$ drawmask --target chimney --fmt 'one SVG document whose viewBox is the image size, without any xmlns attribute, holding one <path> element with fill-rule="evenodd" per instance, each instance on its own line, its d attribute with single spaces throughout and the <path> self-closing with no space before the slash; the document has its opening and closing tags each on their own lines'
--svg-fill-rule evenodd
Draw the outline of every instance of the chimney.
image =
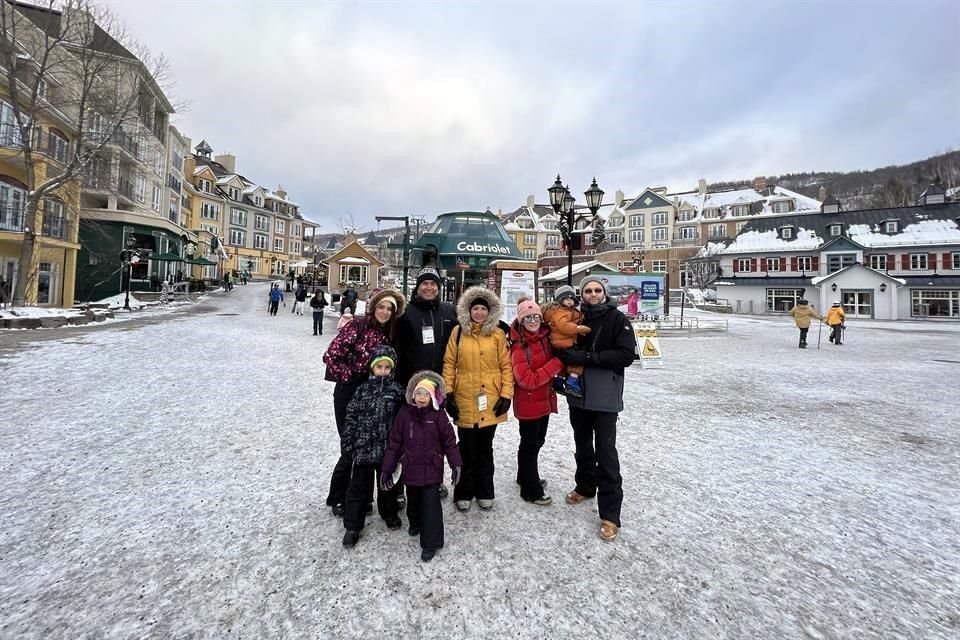
<svg viewBox="0 0 960 640">
<path fill-rule="evenodd" d="M 275 192 L 277 196 L 284 200 L 286 200 L 287 194 L 282 185 L 278 185 L 278 186 Z"/>
<path fill-rule="evenodd" d="M 821 185 L 819 188 L 818 192 L 817 199 L 818 200 L 822 202 L 825 200 L 826 196 L 826 191 L 825 186 Z"/>
<path fill-rule="evenodd" d="M 767 185 L 766 178 L 762 176 L 759 176 L 754 179 L 753 186 L 754 190 L 758 192 L 762 192 L 766 189 Z"/>
<path fill-rule="evenodd" d="M 526 199 L 526 204 L 527 208 L 533 209 L 535 205 L 535 196 L 533 195 L 528 195 Z"/>
<path fill-rule="evenodd" d="M 701 195 L 705 195 L 707 190 L 707 183 L 705 179 L 701 178 L 698 182 L 698 193 Z"/>
<path fill-rule="evenodd" d="M 620 191 L 619 188 L 615 193 L 615 202 L 616 206 L 620 206 L 623 203 L 624 199 L 624 194 L 621 189 Z"/>
<path fill-rule="evenodd" d="M 214 159 L 217 163 L 221 164 L 228 173 L 232 174 L 236 173 L 236 157 L 232 154 L 226 153 L 214 157 Z"/>
</svg>

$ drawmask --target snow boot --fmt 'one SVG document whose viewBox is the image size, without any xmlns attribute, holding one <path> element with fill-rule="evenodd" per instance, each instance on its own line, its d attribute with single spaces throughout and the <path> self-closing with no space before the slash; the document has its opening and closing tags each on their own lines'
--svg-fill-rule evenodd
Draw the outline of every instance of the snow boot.
<svg viewBox="0 0 960 640">
<path fill-rule="evenodd" d="M 335 517 L 343 517 L 345 513 L 345 505 L 342 503 L 336 503 L 332 508 L 332 512 Z"/>
<path fill-rule="evenodd" d="M 357 543 L 361 536 L 361 531 L 353 531 L 347 530 L 344 536 L 342 543 L 345 548 L 353 548 Z"/>
<path fill-rule="evenodd" d="M 477 501 L 479 506 L 481 510 L 485 510 L 486 511 L 492 509 L 493 505 L 493 499 L 478 499 Z"/>
<path fill-rule="evenodd" d="M 441 483 L 441 484 L 438 491 L 441 498 L 442 499 L 447 498 L 449 494 L 449 491 L 445 484 Z"/>
<path fill-rule="evenodd" d="M 420 533 L 420 527 L 410 526 L 408 530 L 408 534 L 412 537 L 418 536 Z"/>
<path fill-rule="evenodd" d="M 421 553 L 421 560 L 424 562 L 430 562 L 434 558 L 436 554 L 436 550 L 428 549 L 423 549 Z"/>
<path fill-rule="evenodd" d="M 552 389 L 557 393 L 561 395 L 566 395 L 566 390 L 565 379 L 558 377 L 554 377 L 552 384 Z"/>
<path fill-rule="evenodd" d="M 458 510 L 462 512 L 466 512 L 470 510 L 471 506 L 471 501 L 467 500 L 457 500 L 455 503 Z"/>
<path fill-rule="evenodd" d="M 399 530 L 402 526 L 402 522 L 399 517 L 396 517 L 385 520 L 387 528 L 391 530 Z"/>
</svg>

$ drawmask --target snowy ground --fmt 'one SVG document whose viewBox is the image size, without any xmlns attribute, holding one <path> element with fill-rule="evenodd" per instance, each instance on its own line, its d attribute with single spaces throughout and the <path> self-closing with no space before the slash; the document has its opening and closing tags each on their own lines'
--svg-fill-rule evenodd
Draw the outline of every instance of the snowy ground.
<svg viewBox="0 0 960 640">
<path fill-rule="evenodd" d="M 356 550 L 341 548 L 342 524 L 322 505 L 337 448 L 330 393 L 320 360 L 336 321 L 328 314 L 324 337 L 312 337 L 310 315 L 266 315 L 266 285 L 250 285 L 163 316 L 64 332 L 0 332 L 0 417 L 0 638 L 246 637 L 509 638 L 956 638 L 960 632 L 960 457 L 957 382 L 960 371 L 960 325 L 850 322 L 847 345 L 798 350 L 789 320 L 731 317 L 729 334 L 664 338 L 665 370 L 630 370 L 628 408 L 621 418 L 619 444 L 626 494 L 621 537 L 611 545 L 598 540 L 595 503 L 568 507 L 560 498 L 573 485 L 572 439 L 565 412 L 553 418 L 541 465 L 556 504 L 543 508 L 521 502 L 515 483 L 516 423 L 501 426 L 496 437 L 498 499 L 492 512 L 458 513 L 445 502 L 446 547 L 431 564 L 420 562 L 416 540 L 372 518 Z"/>
</svg>

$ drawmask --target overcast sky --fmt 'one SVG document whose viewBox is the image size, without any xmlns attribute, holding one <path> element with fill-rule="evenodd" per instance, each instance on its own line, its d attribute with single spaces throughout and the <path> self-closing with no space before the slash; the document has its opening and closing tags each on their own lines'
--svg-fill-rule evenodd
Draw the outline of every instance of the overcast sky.
<svg viewBox="0 0 960 640">
<path fill-rule="evenodd" d="M 799 171 L 867 169 L 918 160 L 960 145 L 960 2 L 617 2 L 334 3 L 263 1 L 109 0 L 136 39 L 172 61 L 174 99 L 190 103 L 172 122 L 195 143 L 205 138 L 216 151 L 236 154 L 239 172 L 271 189 L 282 183 L 307 216 L 334 232 L 347 214 L 369 230 L 375 215 L 427 215 L 460 210 L 514 210 L 531 194 L 546 203 L 546 190 L 558 171 L 580 201 L 594 174 L 611 201 L 618 187 L 630 197 L 646 186 L 664 185 L 673 190 L 693 189 L 699 177 L 715 181 Z"/>
</svg>

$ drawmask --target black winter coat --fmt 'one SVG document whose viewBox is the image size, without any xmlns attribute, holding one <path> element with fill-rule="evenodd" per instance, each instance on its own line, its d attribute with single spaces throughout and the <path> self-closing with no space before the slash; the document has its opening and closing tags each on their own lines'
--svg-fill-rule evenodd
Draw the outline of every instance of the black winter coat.
<svg viewBox="0 0 960 640">
<path fill-rule="evenodd" d="M 624 369 L 634 361 L 637 347 L 635 334 L 632 325 L 623 313 L 618 310 L 614 304 L 608 302 L 596 305 L 582 304 L 583 317 L 582 323 L 592 329 L 591 333 L 578 337 L 577 348 L 586 352 L 587 361 L 570 361 L 569 357 L 560 356 L 563 361 L 582 365 L 586 368 L 580 378 L 584 398 L 567 397 L 569 407 L 607 413 L 618 413 L 623 410 Z"/>
<path fill-rule="evenodd" d="M 453 328 L 457 324 L 456 311 L 453 305 L 438 300 L 427 301 L 415 296 L 407 306 L 403 315 L 398 318 L 397 332 L 398 356 L 399 354 L 397 381 L 405 385 L 416 371 L 430 370 L 442 375 L 445 350 Z M 423 328 L 433 326 L 434 343 L 430 344 L 423 344 Z"/>
<path fill-rule="evenodd" d="M 405 403 L 405 388 L 395 381 L 392 373 L 388 376 L 379 378 L 372 375 L 358 386 L 347 406 L 344 432 L 341 437 L 341 450 L 357 464 L 374 465 L 381 465 L 386 450 L 389 433 L 397 414 Z M 384 345 L 377 349 L 371 357 L 371 361 L 379 355 L 388 355 L 396 359 L 395 351 L 388 346 Z"/>
</svg>

